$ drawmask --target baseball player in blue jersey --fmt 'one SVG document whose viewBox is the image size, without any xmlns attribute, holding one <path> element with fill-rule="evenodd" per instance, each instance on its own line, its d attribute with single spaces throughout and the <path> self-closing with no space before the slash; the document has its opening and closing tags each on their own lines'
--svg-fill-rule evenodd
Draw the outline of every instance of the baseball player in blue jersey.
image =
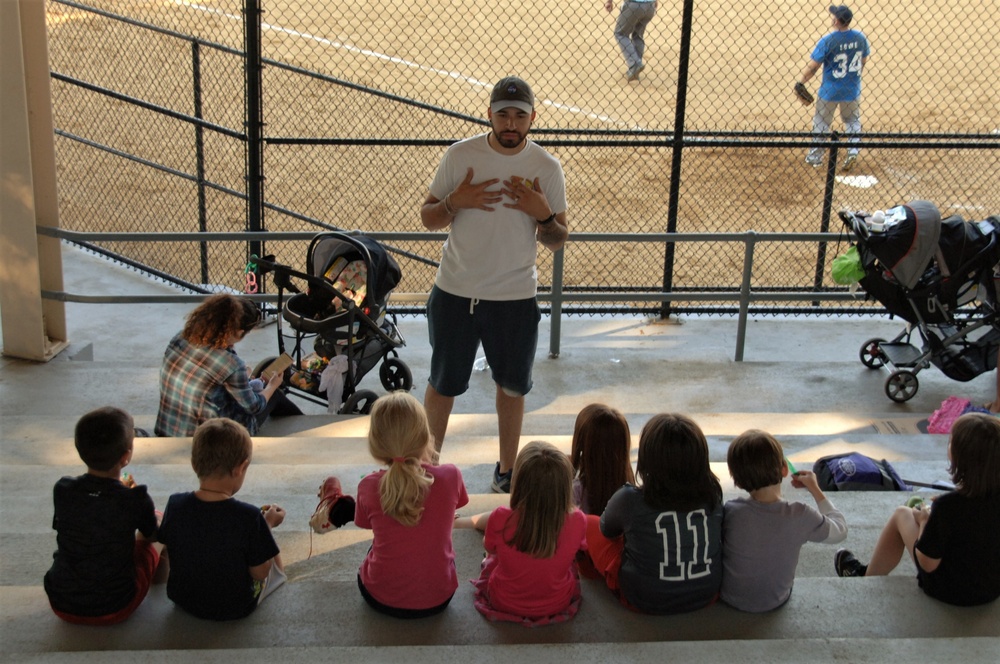
<svg viewBox="0 0 1000 664">
<path fill-rule="evenodd" d="M 855 166 L 859 150 L 856 144 L 862 128 L 860 114 L 861 75 L 870 53 L 869 43 L 863 33 L 850 27 L 854 13 L 845 5 L 829 6 L 833 30 L 822 38 L 815 47 L 801 77 L 801 83 L 806 84 L 822 66 L 822 83 L 817 95 L 813 127 L 813 134 L 829 134 L 835 109 L 839 106 L 846 133 L 854 135 L 841 169 L 848 172 Z M 822 166 L 824 149 L 816 147 L 810 150 L 806 158 L 808 164 L 815 167 Z"/>
</svg>

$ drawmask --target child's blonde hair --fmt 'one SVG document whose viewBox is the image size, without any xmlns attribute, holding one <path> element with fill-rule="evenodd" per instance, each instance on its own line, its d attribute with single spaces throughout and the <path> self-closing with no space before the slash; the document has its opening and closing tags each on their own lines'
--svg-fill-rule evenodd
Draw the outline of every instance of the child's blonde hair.
<svg viewBox="0 0 1000 664">
<path fill-rule="evenodd" d="M 517 514 L 518 521 L 510 544 L 520 551 L 535 558 L 548 558 L 554 555 L 559 536 L 567 515 L 573 510 L 572 485 L 572 467 L 568 457 L 551 444 L 543 441 L 532 441 L 525 446 L 516 457 L 512 475 L 510 506 Z"/>
<path fill-rule="evenodd" d="M 1000 492 L 1000 421 L 997 417 L 983 413 L 969 413 L 958 418 L 952 426 L 949 451 L 951 460 L 950 474 L 958 492 L 971 498 L 988 496 Z"/>
<path fill-rule="evenodd" d="M 422 405 L 412 396 L 406 392 L 398 391 L 377 399 L 372 407 L 368 440 L 369 450 L 373 458 L 389 466 L 379 483 L 379 491 L 381 506 L 384 513 L 407 527 L 418 524 L 424 508 L 423 503 L 434 479 L 421 466 L 428 452 L 432 439 L 426 414 Z"/>
<path fill-rule="evenodd" d="M 627 420 L 619 410 L 603 404 L 596 403 L 585 406 L 579 413 L 575 423 L 570 457 L 574 471 L 581 482 L 589 513 L 598 515 L 602 514 L 610 497 L 626 483 L 635 484 L 635 478 L 631 464 L 631 435 Z"/>
</svg>

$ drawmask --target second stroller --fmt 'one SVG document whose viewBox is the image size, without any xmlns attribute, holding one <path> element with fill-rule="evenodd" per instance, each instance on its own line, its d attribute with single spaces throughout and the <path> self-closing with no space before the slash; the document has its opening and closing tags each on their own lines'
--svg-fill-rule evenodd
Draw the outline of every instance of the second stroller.
<svg viewBox="0 0 1000 664">
<path fill-rule="evenodd" d="M 1000 260 L 1000 218 L 991 217 L 984 221 L 967 222 L 957 214 L 942 220 L 937 206 L 927 201 L 914 201 L 876 215 L 847 211 L 838 213 L 842 221 L 855 236 L 864 276 L 860 280 L 861 287 L 884 306 L 889 313 L 906 321 L 908 325 L 892 340 L 876 338 L 864 342 L 859 352 L 862 363 L 872 369 L 884 367 L 890 372 L 885 383 L 885 394 L 895 402 L 906 402 L 918 392 L 918 372 L 932 364 L 953 380 L 968 381 L 997 366 L 997 353 L 1000 346 L 1000 320 L 994 270 Z M 919 347 L 911 338 L 915 331 L 919 337 Z"/>
</svg>

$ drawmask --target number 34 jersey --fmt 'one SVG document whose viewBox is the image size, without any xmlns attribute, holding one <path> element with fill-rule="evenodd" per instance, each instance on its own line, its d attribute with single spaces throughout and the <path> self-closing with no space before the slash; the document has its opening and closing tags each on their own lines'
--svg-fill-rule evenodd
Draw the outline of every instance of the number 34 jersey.
<svg viewBox="0 0 1000 664">
<path fill-rule="evenodd" d="M 823 67 L 822 83 L 818 93 L 820 98 L 829 102 L 849 102 L 857 100 L 861 93 L 861 75 L 865 59 L 871 54 L 868 40 L 860 30 L 833 31 L 821 38 L 811 55 L 813 61 L 822 63 Z"/>
<path fill-rule="evenodd" d="M 626 484 L 612 496 L 601 518 L 601 532 L 610 539 L 624 534 L 624 548 L 619 576 L 621 590 L 627 602 L 643 612 L 658 614 L 679 613 L 699 609 L 715 601 L 720 588 L 722 575 L 722 531 L 723 509 L 721 504 L 688 511 L 656 510 L 645 502 L 640 489 Z"/>
</svg>

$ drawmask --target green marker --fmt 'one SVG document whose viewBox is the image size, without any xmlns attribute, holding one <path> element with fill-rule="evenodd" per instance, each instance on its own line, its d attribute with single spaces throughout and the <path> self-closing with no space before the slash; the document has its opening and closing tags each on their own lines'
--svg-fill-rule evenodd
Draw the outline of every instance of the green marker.
<svg viewBox="0 0 1000 664">
<path fill-rule="evenodd" d="M 795 467 L 790 460 L 786 457 L 784 459 L 791 475 L 795 475 L 798 472 Z"/>
</svg>

